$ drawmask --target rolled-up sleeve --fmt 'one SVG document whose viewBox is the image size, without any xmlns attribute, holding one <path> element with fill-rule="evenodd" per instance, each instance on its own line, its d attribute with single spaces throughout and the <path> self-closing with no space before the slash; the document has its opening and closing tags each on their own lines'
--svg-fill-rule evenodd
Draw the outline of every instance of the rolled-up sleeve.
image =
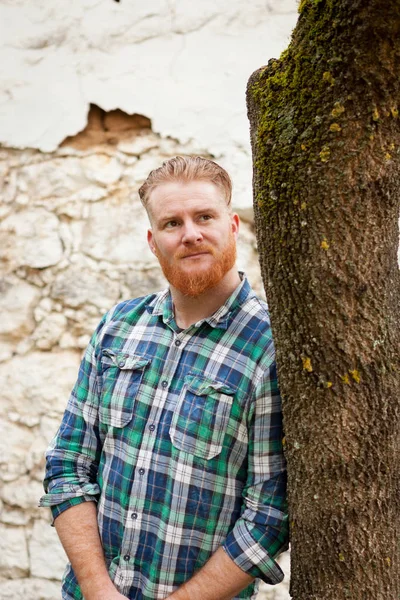
<svg viewBox="0 0 400 600">
<path fill-rule="evenodd" d="M 248 452 L 248 477 L 243 493 L 243 512 L 224 542 L 223 547 L 232 560 L 245 572 L 270 584 L 275 584 L 281 582 L 284 575 L 275 559 L 280 553 L 288 548 L 288 523 L 286 489 L 286 466 L 282 446 L 283 435 L 281 401 L 279 393 L 275 362 L 267 370 L 255 389 L 249 411 L 248 433 L 249 437 Z"/>
<path fill-rule="evenodd" d="M 68 508 L 85 501 L 97 501 L 100 491 L 97 481 L 97 473 L 102 446 L 98 426 L 98 409 L 99 403 L 97 361 L 96 350 L 106 316 L 102 320 L 94 334 L 86 350 L 80 366 L 78 377 L 70 397 L 59 429 L 46 451 L 46 469 L 44 483 L 45 494 L 41 497 L 39 506 L 51 508 L 54 519 L 62 512 Z"/>
</svg>

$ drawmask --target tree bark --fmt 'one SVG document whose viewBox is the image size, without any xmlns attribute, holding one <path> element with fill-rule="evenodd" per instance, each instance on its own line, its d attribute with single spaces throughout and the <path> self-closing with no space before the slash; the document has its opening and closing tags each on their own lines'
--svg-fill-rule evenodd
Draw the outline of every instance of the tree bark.
<svg viewBox="0 0 400 600">
<path fill-rule="evenodd" d="M 397 259 L 400 176 L 400 0 L 301 0 L 298 20 L 289 48 L 281 56 L 250 76 L 247 97 L 253 150 L 255 219 L 263 279 L 271 314 L 282 396 L 289 481 L 289 508 L 291 531 L 291 595 L 296 600 L 397 600 L 400 596 L 399 542 L 400 538 L 399 484 L 400 378 L 399 272 Z"/>
</svg>

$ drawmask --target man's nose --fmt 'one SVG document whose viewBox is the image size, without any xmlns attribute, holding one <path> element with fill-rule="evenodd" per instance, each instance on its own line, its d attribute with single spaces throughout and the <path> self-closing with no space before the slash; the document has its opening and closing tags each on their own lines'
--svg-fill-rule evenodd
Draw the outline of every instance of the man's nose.
<svg viewBox="0 0 400 600">
<path fill-rule="evenodd" d="M 191 221 L 184 224 L 182 242 L 185 243 L 193 243 L 197 242 L 202 241 L 203 237 L 200 228 L 193 222 Z"/>
</svg>

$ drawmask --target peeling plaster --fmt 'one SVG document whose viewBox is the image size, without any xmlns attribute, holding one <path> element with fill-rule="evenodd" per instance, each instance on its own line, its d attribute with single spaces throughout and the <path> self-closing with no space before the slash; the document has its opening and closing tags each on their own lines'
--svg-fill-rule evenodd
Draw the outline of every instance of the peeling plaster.
<svg viewBox="0 0 400 600">
<path fill-rule="evenodd" d="M 110 0 L 74 0 L 69 3 L 55 0 L 50 5 L 43 0 L 32 3 L 28 0 L 3 1 L 0 6 L 0 144 L 17 148 L 35 148 L 45 152 L 53 152 L 64 139 L 84 129 L 90 102 L 108 111 L 118 108 L 130 114 L 138 113 L 151 118 L 154 131 L 163 136 L 171 136 L 185 142 L 192 140 L 209 151 L 233 172 L 241 165 L 241 176 L 235 181 L 237 205 L 251 204 L 251 165 L 248 122 L 246 117 L 245 94 L 247 79 L 253 71 L 279 55 L 286 46 L 297 17 L 297 0 L 232 2 L 228 0 L 205 0 L 198 4 L 187 0 L 153 0 L 149 5 L 137 0 L 117 2 Z"/>
</svg>

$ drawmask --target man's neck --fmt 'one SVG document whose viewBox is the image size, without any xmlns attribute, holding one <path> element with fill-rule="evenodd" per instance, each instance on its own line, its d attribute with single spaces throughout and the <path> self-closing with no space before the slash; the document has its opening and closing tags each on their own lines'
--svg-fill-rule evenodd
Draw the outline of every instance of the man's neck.
<svg viewBox="0 0 400 600">
<path fill-rule="evenodd" d="M 179 328 L 186 329 L 191 325 L 210 316 L 219 308 L 223 305 L 240 283 L 240 276 L 235 266 L 231 271 L 229 271 L 221 281 L 214 287 L 200 295 L 195 297 L 186 296 L 174 287 L 170 286 L 175 313 L 175 319 Z"/>
</svg>

